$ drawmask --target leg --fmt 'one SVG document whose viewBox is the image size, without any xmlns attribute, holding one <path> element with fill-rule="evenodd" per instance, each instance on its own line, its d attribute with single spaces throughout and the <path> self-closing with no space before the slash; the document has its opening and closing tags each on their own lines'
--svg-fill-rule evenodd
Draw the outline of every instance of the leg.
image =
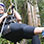
<svg viewBox="0 0 44 44">
<path fill-rule="evenodd" d="M 35 33 L 39 33 L 43 31 L 39 31 L 43 29 L 38 29 L 39 28 L 35 29 L 36 28 L 25 24 L 18 24 L 18 23 L 13 23 L 9 25 L 10 26 L 10 30 L 12 31 L 4 36 L 7 39 L 12 41 L 18 41 L 21 40 L 21 39 L 26 38 L 26 39 L 29 39 L 32 38 L 35 35 Z M 8 26 L 6 26 L 7 28 Z M 6 29 L 5 27 L 4 29 Z M 44 28 L 43 28 L 44 29 Z"/>
<path fill-rule="evenodd" d="M 25 24 L 24 24 L 13 23 L 9 25 L 10 27 L 11 32 L 5 35 L 3 35 L 3 37 L 11 41 L 15 41 L 16 42 L 24 38 L 28 38 L 29 39 L 30 37 L 31 39 L 34 34 L 33 30 L 34 32 L 34 27 L 29 26 Z M 9 29 L 7 29 L 8 25 L 6 27 L 5 25 L 4 32 L 2 33 L 7 32 L 5 31 Z"/>
<path fill-rule="evenodd" d="M 32 44 L 41 44 L 40 41 L 39 36 L 38 35 L 34 35 L 32 39 Z"/>
<path fill-rule="evenodd" d="M 40 44 L 39 36 L 38 35 L 33 35 L 31 32 L 34 32 L 31 30 L 30 29 L 34 29 L 35 27 L 31 27 L 31 26 L 30 27 L 29 26 L 26 26 L 25 28 L 23 27 L 25 33 L 24 35 L 25 35 L 24 38 L 28 38 L 28 39 L 32 37 L 32 44 Z M 28 33 L 30 31 L 30 34 Z M 33 35 L 33 37 L 31 35 Z M 29 28 L 31 28 L 29 29 Z M 30 34 L 31 34 L 31 35 Z"/>
</svg>

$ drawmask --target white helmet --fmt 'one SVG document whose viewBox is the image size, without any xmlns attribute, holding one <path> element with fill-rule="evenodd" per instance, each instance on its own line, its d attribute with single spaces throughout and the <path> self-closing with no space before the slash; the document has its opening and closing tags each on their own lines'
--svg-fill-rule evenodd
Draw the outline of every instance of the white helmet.
<svg viewBox="0 0 44 44">
<path fill-rule="evenodd" d="M 4 7 L 6 6 L 1 2 L 0 1 L 0 5 Z"/>
</svg>

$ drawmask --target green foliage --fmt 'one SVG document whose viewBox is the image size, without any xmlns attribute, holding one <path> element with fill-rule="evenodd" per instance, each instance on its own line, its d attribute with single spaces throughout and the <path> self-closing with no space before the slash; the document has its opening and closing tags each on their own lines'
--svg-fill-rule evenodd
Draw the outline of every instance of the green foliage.
<svg viewBox="0 0 44 44">
<path fill-rule="evenodd" d="M 39 12 L 41 19 L 41 23 L 43 27 L 44 25 L 44 1 L 42 0 L 43 1 L 39 0 L 38 4 L 39 8 Z"/>
<path fill-rule="evenodd" d="M 3 38 L 0 38 L 0 44 L 10 44 L 8 43 L 15 44 Z"/>
<path fill-rule="evenodd" d="M 26 18 L 27 14 L 27 9 L 26 5 L 27 7 L 26 2 L 25 0 L 17 0 L 18 11 L 21 15 L 23 20 L 22 19 L 23 24 L 25 22 L 26 24 L 26 20 L 27 16 Z"/>
</svg>

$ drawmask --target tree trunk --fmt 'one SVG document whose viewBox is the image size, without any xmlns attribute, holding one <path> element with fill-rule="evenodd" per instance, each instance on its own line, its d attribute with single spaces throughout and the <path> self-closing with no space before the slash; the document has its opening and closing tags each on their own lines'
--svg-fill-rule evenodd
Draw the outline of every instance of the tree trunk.
<svg viewBox="0 0 44 44">
<path fill-rule="evenodd" d="M 33 26 L 32 17 L 31 6 L 31 5 L 28 1 L 27 3 L 28 7 L 27 5 L 28 9 L 27 12 L 28 10 L 28 24 L 32 26 Z"/>
<path fill-rule="evenodd" d="M 39 11 L 37 3 L 37 0 L 35 0 L 36 5 L 35 3 L 34 8 L 34 13 L 35 17 L 34 15 L 35 19 L 35 23 L 34 21 L 35 25 L 36 26 L 40 26 L 41 25 L 40 22 L 40 18 Z"/>
</svg>

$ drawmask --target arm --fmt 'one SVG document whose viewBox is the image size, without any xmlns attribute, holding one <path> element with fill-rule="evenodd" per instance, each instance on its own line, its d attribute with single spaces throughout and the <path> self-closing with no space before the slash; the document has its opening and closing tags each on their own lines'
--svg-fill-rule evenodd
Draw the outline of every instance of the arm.
<svg viewBox="0 0 44 44">
<path fill-rule="evenodd" d="M 13 8 L 13 12 L 15 17 L 16 17 L 18 23 L 23 23 L 21 21 L 22 19 L 19 13 Z M 12 9 L 12 5 L 8 7 L 10 8 L 11 9 Z"/>
<path fill-rule="evenodd" d="M 22 19 L 19 13 L 14 9 L 13 8 L 14 14 L 16 18 L 19 23 L 23 23 L 21 21 Z"/>
</svg>

